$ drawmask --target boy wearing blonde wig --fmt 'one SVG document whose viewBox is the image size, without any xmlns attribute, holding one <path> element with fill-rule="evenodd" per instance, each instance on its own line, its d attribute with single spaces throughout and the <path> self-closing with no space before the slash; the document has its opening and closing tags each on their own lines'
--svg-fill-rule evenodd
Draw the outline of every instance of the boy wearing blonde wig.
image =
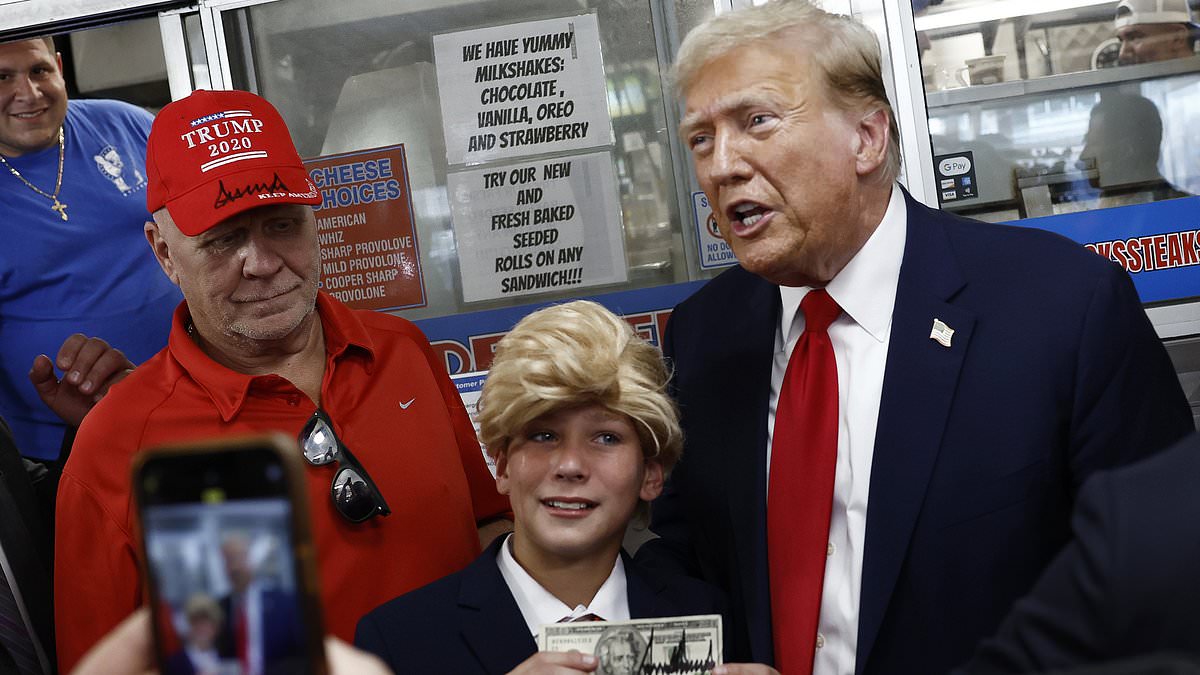
<svg viewBox="0 0 1200 675">
<path fill-rule="evenodd" d="M 514 515 L 514 533 L 498 538 L 470 567 L 380 606 L 359 622 L 355 644 L 381 656 L 397 672 L 447 673 L 546 672 L 592 672 L 597 658 L 577 653 L 536 653 L 535 636 L 540 625 L 567 620 L 606 620 L 719 613 L 721 602 L 716 591 L 698 580 L 660 574 L 636 566 L 620 547 L 627 526 L 661 491 L 664 478 L 679 457 L 682 440 L 675 407 L 665 390 L 669 375 L 657 350 L 637 337 L 626 323 L 596 303 L 577 301 L 540 310 L 524 318 L 500 343 L 480 401 L 481 439 L 496 462 L 498 490 L 510 497 Z"/>
</svg>

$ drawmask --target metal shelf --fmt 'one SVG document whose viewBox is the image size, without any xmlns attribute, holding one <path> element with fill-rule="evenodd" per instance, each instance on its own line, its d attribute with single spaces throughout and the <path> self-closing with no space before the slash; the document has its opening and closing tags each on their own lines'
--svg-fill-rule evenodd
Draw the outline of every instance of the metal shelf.
<svg viewBox="0 0 1200 675">
<path fill-rule="evenodd" d="M 1111 21 L 1118 3 L 1114 0 L 1042 0 L 1032 3 L 1028 2 L 1001 0 L 956 0 L 942 5 L 932 5 L 916 19 L 916 30 L 928 32 L 932 36 L 938 36 L 976 31 L 985 24 L 1006 21 L 1028 21 L 1033 25 L 1042 25 L 1048 23 L 1075 23 L 1098 19 Z"/>
<path fill-rule="evenodd" d="M 34 38 L 50 33 L 56 34 L 97 27 L 131 19 L 150 17 L 163 10 L 194 5 L 198 0 L 0 0 L 0 34 L 4 41 Z"/>
<path fill-rule="evenodd" d="M 927 108 L 934 109 L 956 105 L 985 102 L 1080 88 L 1096 87 L 1130 81 L 1138 81 L 1188 73 L 1200 73 L 1200 56 L 1159 62 L 1048 76 L 1040 78 L 966 87 L 926 93 Z"/>
</svg>

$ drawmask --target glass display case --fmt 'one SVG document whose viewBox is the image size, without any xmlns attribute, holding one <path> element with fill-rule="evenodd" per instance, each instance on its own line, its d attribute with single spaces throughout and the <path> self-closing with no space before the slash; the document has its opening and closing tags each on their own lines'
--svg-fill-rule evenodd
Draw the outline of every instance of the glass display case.
<svg viewBox="0 0 1200 675">
<path fill-rule="evenodd" d="M 1007 221 L 1171 199 L 1200 193 L 1200 157 L 1195 138 L 1200 119 L 1200 56 L 1163 62 L 1044 76 L 1034 80 L 1019 80 L 930 92 L 927 97 L 930 131 L 935 157 L 971 153 L 976 170 L 976 188 L 970 196 L 950 195 L 942 203 L 943 208 L 985 220 Z"/>
<path fill-rule="evenodd" d="M 1123 266 L 1130 274 L 1167 349 L 1200 422 L 1200 266 L 1200 196 L 1200 97 L 1200 56 L 1196 56 L 1197 25 L 1177 22 L 1181 14 L 1117 18 L 1119 2 L 1089 0 L 948 0 L 932 3 L 914 0 L 914 18 L 931 145 L 933 179 L 940 208 L 977 219 L 1043 228 L 1063 234 Z M 1148 33 L 1166 34 L 1172 42 L 1146 43 Z M 1146 29 L 1140 21 L 1166 21 Z"/>
<path fill-rule="evenodd" d="M 1200 158 L 1194 129 L 1200 124 L 1200 60 L 1190 46 L 1163 60 L 1138 59 L 1122 51 L 1114 20 L 1118 3 L 1087 1 L 1047 2 L 947 0 L 923 9 L 915 17 L 934 157 L 968 155 L 976 171 L 971 188 L 939 191 L 942 208 L 986 220 L 1009 221 L 1187 197 L 1200 191 Z"/>
<path fill-rule="evenodd" d="M 403 143 L 426 303 L 404 311 L 409 318 L 433 317 L 511 305 L 517 296 L 477 289 L 475 265 L 501 265 L 497 256 L 477 259 L 470 255 L 474 231 L 483 225 L 478 214 L 468 215 L 454 197 L 481 167 L 508 171 L 516 157 L 457 152 L 452 107 L 472 107 L 476 136 L 515 128 L 506 117 L 516 106 L 481 105 L 450 90 L 452 62 L 436 53 L 439 36 L 519 34 L 535 32 L 540 21 L 575 15 L 595 16 L 596 42 L 589 45 L 583 28 L 577 34 L 579 51 L 595 50 L 602 69 L 594 82 L 559 78 L 556 86 L 566 91 L 575 109 L 586 106 L 579 93 L 585 86 L 598 90 L 601 122 L 610 125 L 589 146 L 607 157 L 594 166 L 610 170 L 615 189 L 612 219 L 606 225 L 621 230 L 611 264 L 621 269 L 606 281 L 587 284 L 589 292 L 624 290 L 687 281 L 690 277 L 684 243 L 687 233 L 679 224 L 691 220 L 678 200 L 652 4 L 620 0 L 562 2 L 554 0 L 424 2 L 277 0 L 224 12 L 221 19 L 230 57 L 232 86 L 259 92 L 281 109 L 303 157 L 317 158 Z M 564 152 L 562 144 L 547 144 L 522 156 L 532 158 Z M 579 296 L 579 287 L 535 294 L 549 299 Z M 537 116 L 542 108 L 530 108 L 531 121 Z"/>
</svg>

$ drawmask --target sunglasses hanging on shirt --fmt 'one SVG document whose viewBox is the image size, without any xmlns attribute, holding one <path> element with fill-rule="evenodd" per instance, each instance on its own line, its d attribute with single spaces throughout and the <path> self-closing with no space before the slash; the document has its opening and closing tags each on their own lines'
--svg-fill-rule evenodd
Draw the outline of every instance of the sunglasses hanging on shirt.
<svg viewBox="0 0 1200 675">
<path fill-rule="evenodd" d="M 332 423 L 326 412 L 318 408 L 305 425 L 299 436 L 299 442 L 306 460 L 313 466 L 321 466 L 336 462 L 337 468 L 331 486 L 331 497 L 338 512 L 349 522 L 361 523 L 376 515 L 386 516 L 390 514 L 390 509 L 379 490 L 366 471 L 337 436 Z"/>
</svg>

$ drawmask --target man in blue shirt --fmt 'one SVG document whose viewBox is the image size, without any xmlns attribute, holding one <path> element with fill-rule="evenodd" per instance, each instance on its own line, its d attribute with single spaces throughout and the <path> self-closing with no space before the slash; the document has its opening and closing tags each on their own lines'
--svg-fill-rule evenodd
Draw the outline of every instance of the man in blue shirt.
<svg viewBox="0 0 1200 675">
<path fill-rule="evenodd" d="M 144 246 L 143 224 L 150 218 L 145 209 L 145 146 L 152 117 L 141 109 L 117 101 L 68 101 L 59 58 L 49 37 L 0 44 L 0 236 L 5 244 L 0 247 L 0 412 L 10 424 L 19 448 L 28 456 L 49 460 L 58 456 L 64 423 L 40 400 L 39 389 L 60 405 L 70 397 L 81 405 L 102 394 L 109 382 L 88 377 L 88 371 L 73 367 L 68 336 L 81 331 L 120 347 L 135 364 L 147 359 L 166 344 L 171 312 L 180 299 L 178 291 L 160 272 Z M 64 371 L 61 380 L 55 375 L 54 364 Z M 53 365 L 46 354 L 57 355 Z"/>
</svg>

